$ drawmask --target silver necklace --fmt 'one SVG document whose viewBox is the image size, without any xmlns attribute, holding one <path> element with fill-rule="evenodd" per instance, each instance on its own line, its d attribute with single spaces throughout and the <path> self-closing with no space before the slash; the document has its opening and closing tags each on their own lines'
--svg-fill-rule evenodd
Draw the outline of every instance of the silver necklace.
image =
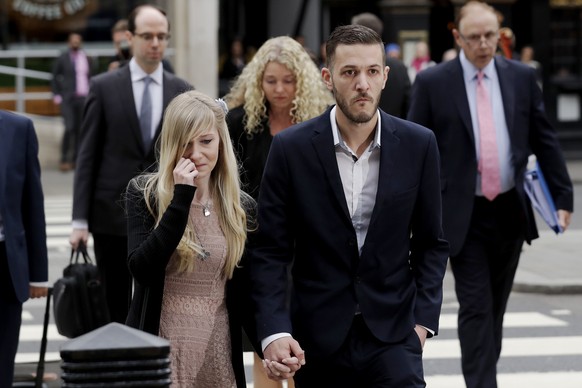
<svg viewBox="0 0 582 388">
<path fill-rule="evenodd" d="M 205 217 L 209 217 L 211 214 L 212 206 L 210 203 L 210 199 L 208 199 L 205 204 L 200 203 L 202 202 L 196 201 L 201 207 L 202 205 L 202 212 Z"/>
<path fill-rule="evenodd" d="M 196 234 L 197 239 L 201 249 L 201 254 L 200 252 L 197 256 L 199 260 L 204 261 L 208 260 L 210 257 L 210 253 L 205 247 L 204 241 L 202 239 L 197 227 L 195 223 L 194 224 L 194 230 Z"/>
</svg>

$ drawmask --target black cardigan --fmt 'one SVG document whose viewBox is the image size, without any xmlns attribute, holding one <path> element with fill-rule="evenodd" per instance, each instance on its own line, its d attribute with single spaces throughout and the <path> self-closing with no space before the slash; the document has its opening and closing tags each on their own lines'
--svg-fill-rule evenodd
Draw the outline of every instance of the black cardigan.
<svg viewBox="0 0 582 388">
<path fill-rule="evenodd" d="M 155 219 L 148 211 L 141 191 L 137 190 L 133 182 L 129 185 L 126 200 L 126 207 L 128 219 L 128 265 L 134 279 L 134 294 L 126 324 L 152 334 L 158 335 L 166 267 L 184 232 L 188 219 L 190 207 L 196 188 L 188 185 L 176 185 L 173 198 L 158 226 L 154 229 Z M 243 361 L 242 338 L 242 327 L 256 349 L 260 349 L 256 336 L 256 330 L 254 320 L 254 309 L 251 298 L 249 270 L 245 255 L 231 280 L 227 281 L 226 290 L 226 302 L 229 318 L 232 353 L 232 363 L 238 388 L 246 387 Z M 249 217 L 253 217 L 254 211 L 250 208 Z"/>
</svg>

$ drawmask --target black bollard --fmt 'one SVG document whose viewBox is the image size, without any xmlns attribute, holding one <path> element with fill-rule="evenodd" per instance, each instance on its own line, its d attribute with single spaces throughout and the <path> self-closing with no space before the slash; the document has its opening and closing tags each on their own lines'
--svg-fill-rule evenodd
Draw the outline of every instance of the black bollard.
<svg viewBox="0 0 582 388">
<path fill-rule="evenodd" d="M 63 344 L 60 350 L 63 387 L 74 388 L 89 388 L 106 387 L 110 388 L 125 387 L 169 387 L 171 383 L 171 370 L 169 356 L 170 346 L 167 340 L 121 324 L 113 322 L 78 337 L 70 340 Z"/>
</svg>

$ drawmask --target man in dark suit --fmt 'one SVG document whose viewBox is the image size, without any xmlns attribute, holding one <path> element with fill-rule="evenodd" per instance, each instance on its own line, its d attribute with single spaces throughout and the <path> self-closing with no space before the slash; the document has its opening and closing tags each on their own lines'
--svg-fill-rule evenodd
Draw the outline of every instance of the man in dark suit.
<svg viewBox="0 0 582 388">
<path fill-rule="evenodd" d="M 63 135 L 61 147 L 60 168 L 63 172 L 73 169 L 77 155 L 84 103 L 89 90 L 89 82 L 93 69 L 93 62 L 82 49 L 82 36 L 76 32 L 68 35 L 68 43 L 69 49 L 61 54 L 55 61 L 53 68 L 53 78 L 51 84 L 54 104 L 60 105 L 61 113 L 63 117 L 65 128 Z"/>
<path fill-rule="evenodd" d="M 47 296 L 48 267 L 45 220 L 43 194 L 40 177 L 40 167 L 38 157 L 38 143 L 33 124 L 28 118 L 4 111 L 0 111 L 0 176 L 0 310 L 2 314 L 0 321 L 0 388 L 8 388 L 12 386 L 15 356 L 17 351 L 21 321 L 22 305 L 29 297 L 35 298 Z"/>
<path fill-rule="evenodd" d="M 437 334 L 442 295 L 442 282 L 448 255 L 448 243 L 442 239 L 438 152 L 434 135 L 427 129 L 378 111 L 379 98 L 387 77 L 382 39 L 372 29 L 358 25 L 337 27 L 327 42 L 326 48 L 329 67 L 322 69 L 323 80 L 336 97 L 337 105 L 318 117 L 290 128 L 274 137 L 260 190 L 258 239 L 251 267 L 257 311 L 257 327 L 264 351 L 266 371 L 272 379 L 283 379 L 295 375 L 296 387 L 358 386 L 423 387 L 422 348 L 426 337 Z M 286 310 L 287 266 L 292 263 L 291 312 Z"/>
<path fill-rule="evenodd" d="M 471 1 L 460 10 L 458 23 L 452 34 L 461 50 L 457 58 L 419 73 L 413 86 L 409 119 L 432 129 L 437 137 L 441 158 L 441 179 L 443 202 L 443 229 L 451 247 L 451 262 L 459 304 L 458 331 L 462 353 L 462 367 L 467 387 L 496 388 L 496 366 L 501 350 L 503 318 L 524 240 L 529 243 L 538 236 L 530 203 L 524 191 L 524 175 L 529 155 L 534 152 L 541 166 L 558 209 L 560 222 L 564 229 L 568 226 L 573 205 L 573 190 L 555 133 L 544 112 L 542 93 L 536 82 L 535 72 L 527 66 L 495 56 L 499 26 L 494 9 L 484 3 Z"/>
<path fill-rule="evenodd" d="M 128 37 L 134 55 L 129 64 L 117 70 L 102 74 L 92 79 L 83 122 L 83 134 L 74 182 L 73 229 L 70 239 L 72 246 L 76 249 L 80 241 L 87 243 L 89 230 L 93 236 L 96 260 L 106 286 L 107 300 L 113 322 L 125 322 L 131 297 L 131 278 L 126 264 L 127 256 L 127 235 L 124 211 L 121 206 L 122 194 L 131 178 L 149 168 L 153 168 L 155 144 L 160 132 L 163 111 L 173 97 L 192 88 L 188 83 L 163 70 L 160 64 L 169 38 L 169 25 L 164 12 L 150 5 L 138 6 L 130 15 Z"/>
<path fill-rule="evenodd" d="M 387 82 L 388 87 L 385 87 L 382 91 L 379 106 L 385 112 L 400 118 L 405 118 L 407 114 L 410 94 L 411 84 L 406 65 L 399 58 L 390 57 L 386 57 L 386 64 L 389 68 L 389 74 Z M 384 25 L 381 19 L 373 13 L 365 12 L 356 15 L 352 17 L 351 22 L 353 24 L 363 25 L 374 30 L 378 35 L 382 36 Z"/>
</svg>

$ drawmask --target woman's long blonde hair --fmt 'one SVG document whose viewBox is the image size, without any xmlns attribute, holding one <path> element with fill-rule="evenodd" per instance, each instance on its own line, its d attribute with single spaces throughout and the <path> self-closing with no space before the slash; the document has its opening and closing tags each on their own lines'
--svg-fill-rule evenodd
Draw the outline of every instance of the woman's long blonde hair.
<svg viewBox="0 0 582 388">
<path fill-rule="evenodd" d="M 182 156 L 189 141 L 212 128 L 216 128 L 220 142 L 218 159 L 209 179 L 209 188 L 214 206 L 218 214 L 220 226 L 226 238 L 226 262 L 223 272 L 226 277 L 231 278 L 234 270 L 241 258 L 244 250 L 247 233 L 247 219 L 244 207 L 247 200 L 252 201 L 249 196 L 241 192 L 236 160 L 225 120 L 225 111 L 215 100 L 198 91 L 189 91 L 175 97 L 165 110 L 163 126 L 159 142 L 158 171 L 148 175 L 136 183 L 141 186 L 148 209 L 155 217 L 157 226 L 173 197 L 174 185 L 173 170 Z M 196 257 L 204 253 L 190 217 L 184 234 L 177 248 L 179 258 L 178 271 L 194 271 Z"/>
<path fill-rule="evenodd" d="M 302 45 L 287 35 L 268 39 L 259 49 L 250 62 L 246 65 L 241 74 L 236 80 L 230 92 L 224 97 L 230 109 L 243 105 L 246 116 L 244 124 L 245 131 L 250 135 L 261 132 L 264 128 L 260 124 L 268 117 L 267 102 L 262 87 L 263 74 L 268 63 L 274 61 L 285 66 L 296 76 L 296 95 L 290 113 L 293 124 L 305 121 L 321 114 L 330 105 L 334 103 L 333 97 L 323 82 L 320 71 Z"/>
</svg>

